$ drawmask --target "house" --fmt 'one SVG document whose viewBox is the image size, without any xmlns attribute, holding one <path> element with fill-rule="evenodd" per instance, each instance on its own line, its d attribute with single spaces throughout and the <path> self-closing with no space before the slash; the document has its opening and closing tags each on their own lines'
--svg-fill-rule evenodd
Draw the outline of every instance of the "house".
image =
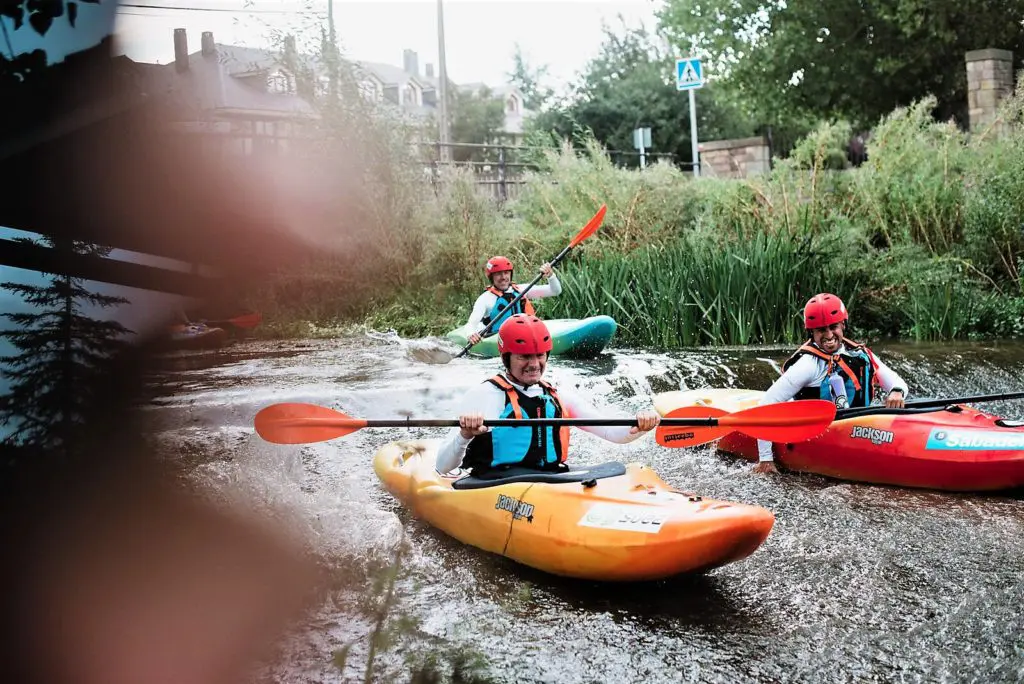
<svg viewBox="0 0 1024 684">
<path fill-rule="evenodd" d="M 285 152 L 300 138 L 304 128 L 319 118 L 316 110 L 308 99 L 299 96 L 295 75 L 279 63 L 279 59 L 268 51 L 216 44 L 212 32 L 202 32 L 200 50 L 189 53 L 185 29 L 174 29 L 174 61 L 166 65 L 139 64 L 150 88 L 172 108 L 171 130 L 208 135 L 211 149 L 244 154 Z"/>
<path fill-rule="evenodd" d="M 385 87 L 383 100 L 421 114 L 437 115 L 440 82 L 431 63 L 427 63 L 423 75 L 419 73 L 418 56 L 415 51 L 407 49 L 403 53 L 403 67 L 399 68 L 391 65 L 365 62 L 355 62 L 367 75 L 367 80 Z M 502 131 L 514 144 L 521 141 L 524 119 L 531 113 L 523 107 L 524 97 L 520 90 L 510 84 L 491 86 L 482 83 L 458 84 L 449 80 L 451 87 L 464 92 L 479 92 L 488 86 L 493 96 L 504 99 L 505 111 L 505 122 Z M 399 97 L 387 97 L 388 93 L 399 92 Z"/>
<path fill-rule="evenodd" d="M 494 87 L 479 82 L 458 86 L 460 91 L 478 93 L 485 89 L 489 89 L 492 96 L 503 100 L 505 115 L 503 132 L 513 140 L 514 144 L 518 144 L 522 139 L 525 118 L 532 113 L 524 107 L 524 96 L 521 90 L 512 85 L 505 85 Z"/>
<path fill-rule="evenodd" d="M 185 29 L 174 29 L 175 60 L 171 65 L 148 65 L 154 83 L 178 101 L 183 117 L 174 125 L 178 130 L 229 136 L 235 140 L 227 146 L 240 152 L 251 153 L 254 145 L 271 143 L 267 140 L 253 140 L 246 136 L 278 136 L 278 147 L 288 147 L 287 139 L 301 129 L 301 125 L 318 117 L 311 100 L 328 91 L 328 67 L 321 58 L 297 53 L 293 36 L 285 39 L 284 56 L 277 51 L 215 43 L 211 32 L 202 32 L 200 50 L 189 53 Z M 438 116 L 440 82 L 430 62 L 420 74 L 417 52 L 405 49 L 401 67 L 386 63 L 342 60 L 349 66 L 363 97 L 368 101 L 391 107 L 419 122 L 426 122 Z M 523 94 L 516 88 L 508 84 L 491 88 L 492 94 L 504 100 L 505 120 L 503 132 L 512 143 L 521 142 L 524 120 L 530 113 L 523 105 Z M 458 85 L 449 80 L 451 88 L 478 93 L 485 85 L 481 83 Z M 311 76 L 304 92 L 298 75 L 285 64 L 292 64 Z"/>
<path fill-rule="evenodd" d="M 440 83 L 433 73 L 432 65 L 427 63 L 426 74 L 419 75 L 416 53 L 406 49 L 403 68 L 384 63 L 361 61 L 350 62 L 350 65 L 358 81 L 360 93 L 369 101 L 379 103 L 388 103 L 422 121 L 434 116 L 438 106 Z"/>
</svg>

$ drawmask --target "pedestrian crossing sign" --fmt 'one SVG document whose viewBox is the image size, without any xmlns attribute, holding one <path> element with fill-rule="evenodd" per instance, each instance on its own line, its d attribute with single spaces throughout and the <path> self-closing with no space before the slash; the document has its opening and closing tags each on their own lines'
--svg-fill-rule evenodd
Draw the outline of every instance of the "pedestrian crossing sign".
<svg viewBox="0 0 1024 684">
<path fill-rule="evenodd" d="M 702 87 L 704 82 L 701 62 L 699 58 L 688 57 L 686 58 L 677 59 L 676 66 L 676 72 L 677 90 L 688 90 Z"/>
</svg>

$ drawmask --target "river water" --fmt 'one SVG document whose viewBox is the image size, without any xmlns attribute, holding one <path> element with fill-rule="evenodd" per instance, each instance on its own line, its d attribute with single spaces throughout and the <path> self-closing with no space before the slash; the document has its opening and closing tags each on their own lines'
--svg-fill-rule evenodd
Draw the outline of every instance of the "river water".
<svg viewBox="0 0 1024 684">
<path fill-rule="evenodd" d="M 374 450 L 395 438 L 443 436 L 444 430 L 364 430 L 331 442 L 292 446 L 268 444 L 254 434 L 252 417 L 264 405 L 287 401 L 312 402 L 364 418 L 455 417 L 461 393 L 498 370 L 498 360 L 458 359 L 446 365 L 422 362 L 414 344 L 382 334 L 327 340 L 239 343 L 220 351 L 173 355 L 155 378 L 151 408 L 171 453 L 194 464 L 194 476 L 215 486 L 242 488 L 294 512 L 339 578 L 330 598 L 283 647 L 280 657 L 262 672 L 261 682 L 363 682 L 383 590 L 379 581 L 400 548 L 404 548 L 387 617 L 393 639 L 375 654 L 370 681 L 408 681 L 430 661 L 442 674 L 457 666 L 455 681 L 534 682 L 704 682 L 1021 681 L 1024 677 L 1024 505 L 1019 494 L 954 494 L 848 483 L 811 475 L 755 476 L 747 463 L 705 447 L 687 450 L 663 449 L 651 439 L 616 446 L 576 430 L 572 457 L 576 462 L 637 461 L 648 464 L 671 485 L 703 496 L 757 504 L 774 511 L 777 523 L 764 545 L 748 558 L 703 575 L 644 585 L 611 585 L 556 578 L 462 544 L 410 517 L 380 485 L 371 467 Z M 577 387 L 613 415 L 630 415 L 649 404 L 651 392 L 704 387 L 768 387 L 788 349 L 771 347 L 660 352 L 612 348 L 590 362 L 552 358 L 546 375 L 555 385 Z M 877 345 L 874 350 L 907 379 L 915 396 L 947 397 L 1019 390 L 1024 386 L 1024 344 Z M 983 408 L 1013 418 L 1024 418 L 1024 402 L 999 402 Z M 332 655 L 348 646 L 344 659 Z"/>
</svg>

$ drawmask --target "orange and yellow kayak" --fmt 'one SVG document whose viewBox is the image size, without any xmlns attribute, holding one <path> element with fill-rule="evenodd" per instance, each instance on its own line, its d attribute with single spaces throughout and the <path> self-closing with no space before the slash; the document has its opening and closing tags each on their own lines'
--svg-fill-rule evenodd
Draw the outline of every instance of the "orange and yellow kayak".
<svg viewBox="0 0 1024 684">
<path fill-rule="evenodd" d="M 555 575 L 602 581 L 646 581 L 715 568 L 750 556 L 766 539 L 774 524 L 774 514 L 758 506 L 708 499 L 673 489 L 644 464 L 611 462 L 594 465 L 579 465 L 564 473 L 542 473 L 525 469 L 510 469 L 499 480 L 484 480 L 464 474 L 443 477 L 433 469 L 440 440 L 412 440 L 385 444 L 374 457 L 374 469 L 387 490 L 419 518 L 464 543 Z"/>
<path fill-rule="evenodd" d="M 858 416 L 836 420 L 821 436 L 800 443 L 772 445 L 775 460 L 787 469 L 818 474 L 850 481 L 951 491 L 994 491 L 1024 486 L 1024 424 L 1003 419 L 967 406 L 957 405 L 944 408 L 889 410 L 881 408 L 869 409 Z M 661 393 L 654 396 L 654 408 L 663 415 L 682 406 L 707 406 L 733 412 L 756 406 L 764 392 L 744 389 L 704 389 Z M 756 440 L 735 431 L 718 441 L 718 450 L 753 461 L 757 459 Z"/>
</svg>

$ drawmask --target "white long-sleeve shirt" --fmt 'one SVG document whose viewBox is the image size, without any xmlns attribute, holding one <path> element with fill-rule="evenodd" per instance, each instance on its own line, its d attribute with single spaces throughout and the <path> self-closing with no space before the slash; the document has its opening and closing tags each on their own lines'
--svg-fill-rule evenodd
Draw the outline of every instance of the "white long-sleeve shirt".
<svg viewBox="0 0 1024 684">
<path fill-rule="evenodd" d="M 479 333 L 486 325 L 481 320 L 491 312 L 498 297 L 487 289 L 477 298 L 467 324 L 475 332 Z M 562 290 L 557 276 L 553 273 L 545 285 L 536 285 L 527 292 L 523 299 L 537 299 L 559 295 Z M 521 289 L 525 286 L 521 284 L 516 285 Z M 493 327 L 492 331 L 496 332 Z"/>
<path fill-rule="evenodd" d="M 798 392 L 807 387 L 820 387 L 827 375 L 828 364 L 825 360 L 805 353 L 771 385 L 757 405 L 766 405 L 792 400 Z M 900 376 L 875 356 L 878 367 L 875 372 L 884 391 L 888 393 L 895 389 L 903 390 L 904 397 L 908 397 L 908 387 Z M 757 440 L 759 461 L 773 461 L 772 443 L 765 440 Z M 845 345 L 840 345 L 838 354 L 846 352 Z"/>
<path fill-rule="evenodd" d="M 505 408 L 506 392 L 488 382 L 482 382 L 465 394 L 459 414 L 480 413 L 486 419 L 498 419 Z M 460 467 L 471 439 L 465 439 L 461 434 L 461 428 L 453 427 L 439 448 L 436 461 L 436 468 L 439 473 L 444 474 Z M 601 412 L 580 395 L 569 390 L 556 389 L 564 411 L 574 418 L 606 418 L 607 412 Z M 643 436 L 644 432 L 630 433 L 631 426 L 579 426 L 580 429 L 612 442 L 623 444 L 631 442 Z M 507 374 L 503 374 L 505 378 L 528 397 L 539 397 L 543 392 L 541 386 L 536 384 L 525 387 L 513 381 Z"/>
</svg>

